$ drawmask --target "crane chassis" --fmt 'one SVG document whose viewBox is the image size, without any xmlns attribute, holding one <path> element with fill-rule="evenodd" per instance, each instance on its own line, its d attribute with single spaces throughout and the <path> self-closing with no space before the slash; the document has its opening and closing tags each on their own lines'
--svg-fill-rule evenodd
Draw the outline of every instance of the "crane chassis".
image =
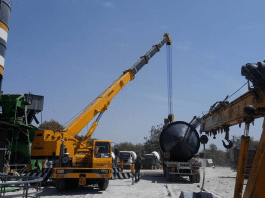
<svg viewBox="0 0 265 198">
<path fill-rule="evenodd" d="M 249 91 L 229 103 L 226 99 L 224 101 L 220 101 L 212 105 L 208 113 L 196 121 L 201 123 L 200 133 L 204 132 L 208 135 L 212 135 L 215 137 L 219 133 L 225 132 L 225 139 L 230 143 L 226 145 L 223 140 L 223 143 L 226 148 L 232 148 L 232 143 L 229 139 L 229 127 L 237 124 L 241 125 L 244 121 L 245 125 L 244 134 L 241 138 L 240 152 L 237 169 L 237 174 L 234 195 L 235 198 L 265 197 L 265 192 L 262 187 L 264 182 L 265 172 L 265 119 L 263 122 L 263 129 L 258 147 L 254 159 L 244 194 L 242 193 L 244 180 L 244 174 L 246 169 L 249 140 L 250 140 L 249 133 L 249 127 L 252 122 L 254 125 L 254 120 L 258 118 L 264 117 L 265 113 L 265 61 L 254 64 L 252 63 L 248 63 L 241 68 L 241 75 L 246 77 L 248 81 L 248 87 Z M 201 135 L 201 141 L 205 139 L 205 135 Z M 252 87 L 250 86 L 250 82 L 252 83 Z"/>
</svg>

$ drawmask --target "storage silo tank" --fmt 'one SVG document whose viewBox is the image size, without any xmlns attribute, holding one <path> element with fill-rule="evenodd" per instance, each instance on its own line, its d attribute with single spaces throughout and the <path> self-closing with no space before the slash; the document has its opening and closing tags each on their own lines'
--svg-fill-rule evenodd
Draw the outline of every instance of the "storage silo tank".
<svg viewBox="0 0 265 198">
<path fill-rule="evenodd" d="M 199 135 L 194 127 L 187 123 L 182 121 L 178 121 L 170 124 L 165 127 L 161 133 L 160 136 L 159 142 L 162 153 L 169 153 L 170 155 L 169 159 L 167 160 L 181 162 L 186 162 L 192 158 L 198 152 L 200 145 Z"/>
</svg>

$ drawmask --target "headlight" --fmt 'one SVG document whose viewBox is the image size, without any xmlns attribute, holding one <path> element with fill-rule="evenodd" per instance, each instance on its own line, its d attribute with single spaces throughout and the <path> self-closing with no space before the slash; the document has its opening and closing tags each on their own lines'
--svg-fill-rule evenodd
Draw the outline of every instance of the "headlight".
<svg viewBox="0 0 265 198">
<path fill-rule="evenodd" d="M 55 171 L 57 172 L 55 173 L 60 174 L 64 174 L 64 170 L 62 169 L 60 169 Z"/>
<path fill-rule="evenodd" d="M 101 173 L 106 173 L 106 174 L 110 171 L 108 170 L 101 170 Z"/>
</svg>

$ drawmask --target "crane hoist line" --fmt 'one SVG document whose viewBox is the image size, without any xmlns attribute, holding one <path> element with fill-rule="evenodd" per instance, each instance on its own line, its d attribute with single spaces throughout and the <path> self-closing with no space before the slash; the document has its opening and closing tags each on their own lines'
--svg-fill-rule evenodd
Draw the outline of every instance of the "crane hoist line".
<svg viewBox="0 0 265 198">
<path fill-rule="evenodd" d="M 170 122 L 173 122 L 174 118 L 173 112 L 173 108 L 172 91 L 173 91 L 172 88 L 172 46 L 170 45 L 168 46 L 167 47 L 167 77 L 168 93 L 168 115 L 169 113 L 168 119 L 169 117 Z"/>
<path fill-rule="evenodd" d="M 63 131 L 41 130 L 36 130 L 32 146 L 32 150 L 31 155 L 32 159 L 48 159 L 53 162 L 53 177 L 56 182 L 56 187 L 58 191 L 68 185 L 76 185 L 97 184 L 103 190 L 107 188 L 112 169 L 111 141 L 107 140 L 94 140 L 91 144 L 89 141 L 97 126 L 102 115 L 108 108 L 111 101 L 128 82 L 134 79 L 135 75 L 144 65 L 148 63 L 151 58 L 158 52 L 163 45 L 171 45 L 172 43 L 171 39 L 168 33 L 165 33 L 160 41 L 156 44 L 130 68 L 124 71 L 121 76 L 117 79 L 100 95 L 93 101 L 72 121 L 65 127 Z M 81 142 L 74 137 L 98 114 L 97 119 L 92 124 L 85 137 Z"/>
</svg>

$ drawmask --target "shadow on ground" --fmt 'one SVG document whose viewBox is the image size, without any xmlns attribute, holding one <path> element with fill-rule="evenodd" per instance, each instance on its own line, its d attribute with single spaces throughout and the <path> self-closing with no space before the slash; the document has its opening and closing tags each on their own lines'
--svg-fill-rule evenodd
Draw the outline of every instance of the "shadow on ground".
<svg viewBox="0 0 265 198">
<path fill-rule="evenodd" d="M 72 188 L 66 189 L 59 191 L 58 192 L 54 186 L 54 182 L 53 181 L 49 181 L 49 183 L 48 181 L 45 187 L 44 185 L 43 191 L 40 195 L 41 197 L 50 196 L 54 196 L 61 197 L 65 195 L 69 196 L 70 195 L 79 195 L 94 194 L 102 194 L 102 191 L 98 189 L 100 188 L 89 186 L 82 187 L 76 188 Z"/>
<path fill-rule="evenodd" d="M 173 174 L 172 181 L 170 182 L 168 182 L 166 178 L 163 174 L 159 173 L 145 173 L 141 174 L 141 180 L 148 180 L 152 182 L 153 183 L 169 183 L 186 184 L 193 184 L 189 181 L 188 177 L 177 177 L 174 175 Z"/>
</svg>

